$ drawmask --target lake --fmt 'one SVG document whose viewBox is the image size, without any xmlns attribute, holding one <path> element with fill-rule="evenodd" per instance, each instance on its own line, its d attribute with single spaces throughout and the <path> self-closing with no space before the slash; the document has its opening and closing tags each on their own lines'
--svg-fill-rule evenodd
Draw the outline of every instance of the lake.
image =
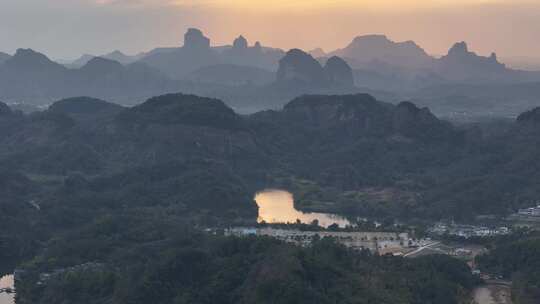
<svg viewBox="0 0 540 304">
<path fill-rule="evenodd" d="M 256 194 L 255 200 L 259 208 L 259 213 L 258 222 L 275 223 L 294 223 L 299 219 L 302 223 L 309 224 L 314 220 L 318 220 L 320 226 L 327 227 L 335 223 L 342 227 L 352 224 L 345 218 L 337 215 L 324 213 L 306 213 L 299 211 L 294 208 L 294 199 L 292 194 L 287 191 L 275 189 L 267 189 Z"/>
<path fill-rule="evenodd" d="M 14 288 L 14 280 L 13 275 L 9 275 L 1 278 L 0 279 L 0 289 L 7 288 Z M 14 299 L 15 295 L 14 294 L 0 293 L 0 304 L 11 304 L 16 303 Z"/>
</svg>

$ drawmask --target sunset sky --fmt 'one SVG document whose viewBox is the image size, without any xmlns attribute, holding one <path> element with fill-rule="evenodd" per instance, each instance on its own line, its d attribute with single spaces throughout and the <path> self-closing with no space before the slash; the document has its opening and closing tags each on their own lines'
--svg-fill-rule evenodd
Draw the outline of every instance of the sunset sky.
<svg viewBox="0 0 540 304">
<path fill-rule="evenodd" d="M 44 52 L 55 58 L 74 58 L 83 53 L 100 54 L 117 49 L 130 53 L 146 51 L 158 46 L 179 46 L 182 42 L 182 35 L 188 27 L 198 27 L 210 37 L 213 45 L 227 44 L 240 34 L 244 34 L 251 43 L 259 39 L 263 44 L 288 49 L 294 47 L 309 49 L 321 47 L 328 51 L 347 45 L 356 35 L 371 34 L 385 34 L 395 41 L 414 40 L 432 54 L 444 54 L 453 43 L 462 40 L 469 42 L 471 48 L 481 54 L 487 54 L 495 50 L 500 56 L 519 56 L 540 57 L 540 0 L 275 0 L 271 1 L 255 0 L 0 0 L 0 51 L 13 53 L 17 47 L 29 47 Z"/>
</svg>

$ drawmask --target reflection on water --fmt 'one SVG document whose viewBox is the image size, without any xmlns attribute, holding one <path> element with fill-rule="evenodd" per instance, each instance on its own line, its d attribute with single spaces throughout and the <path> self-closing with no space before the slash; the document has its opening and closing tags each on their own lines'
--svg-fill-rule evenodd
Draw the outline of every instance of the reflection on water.
<svg viewBox="0 0 540 304">
<path fill-rule="evenodd" d="M 306 224 L 310 224 L 314 220 L 318 220 L 320 226 L 327 227 L 335 223 L 342 227 L 350 225 L 350 222 L 346 219 L 337 215 L 322 213 L 304 213 L 299 211 L 294 208 L 293 195 L 287 191 L 270 189 L 256 193 L 255 200 L 259 208 L 259 215 L 258 222 L 275 223 L 293 223 L 297 221 L 297 219 Z"/>
<path fill-rule="evenodd" d="M 10 276 L 5 276 L 1 278 L 0 279 L 0 290 L 5 288 L 9 288 L 13 289 L 14 287 L 14 279 L 12 275 L 8 275 Z M 14 294 L 0 293 L 0 304 L 11 304 L 16 303 L 14 299 L 15 295 Z"/>
</svg>

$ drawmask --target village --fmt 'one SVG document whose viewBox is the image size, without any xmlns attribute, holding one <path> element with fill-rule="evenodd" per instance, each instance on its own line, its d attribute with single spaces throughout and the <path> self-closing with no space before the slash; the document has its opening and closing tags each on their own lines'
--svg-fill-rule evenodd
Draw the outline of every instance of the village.
<svg viewBox="0 0 540 304">
<path fill-rule="evenodd" d="M 373 253 L 384 255 L 390 254 L 396 256 L 411 257 L 433 254 L 440 254 L 453 256 L 469 260 L 485 250 L 480 246 L 456 244 L 449 245 L 428 237 L 419 239 L 413 237 L 407 232 L 380 232 L 348 231 L 330 231 L 326 230 L 318 231 L 305 231 L 297 229 L 284 229 L 268 226 L 265 227 L 237 227 L 226 229 L 224 233 L 229 236 L 246 237 L 252 236 L 261 237 L 271 237 L 300 246 L 308 246 L 315 240 L 326 238 L 331 238 L 337 242 L 347 247 L 357 250 L 368 250 Z"/>
<path fill-rule="evenodd" d="M 438 222 L 428 229 L 428 233 L 435 236 L 442 236 L 446 235 L 450 236 L 461 237 L 467 239 L 474 237 L 491 237 L 495 236 L 506 235 L 512 231 L 507 226 L 491 227 L 459 224 L 452 222 Z"/>
</svg>

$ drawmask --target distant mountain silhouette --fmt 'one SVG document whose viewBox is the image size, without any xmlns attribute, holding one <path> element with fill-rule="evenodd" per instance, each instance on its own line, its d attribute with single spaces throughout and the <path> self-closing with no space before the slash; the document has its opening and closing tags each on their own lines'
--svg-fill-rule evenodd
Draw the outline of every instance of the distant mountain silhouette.
<svg viewBox="0 0 540 304">
<path fill-rule="evenodd" d="M 162 71 L 171 77 L 177 79 L 181 79 L 190 73 L 195 71 L 200 68 L 206 66 L 214 65 L 219 63 L 218 54 L 210 48 L 210 41 L 199 29 L 189 29 L 184 36 L 184 43 L 183 47 L 170 52 L 155 53 L 151 55 L 146 56 L 139 61 Z"/>
<path fill-rule="evenodd" d="M 383 35 L 367 35 L 357 37 L 346 47 L 330 53 L 330 55 L 334 55 L 346 58 L 353 67 L 361 67 L 372 62 L 379 62 L 397 66 L 412 68 L 423 68 L 430 67 L 434 59 L 429 55 L 413 41 L 399 42 L 393 42 Z"/>
<path fill-rule="evenodd" d="M 327 82 L 323 68 L 318 61 L 317 61 L 310 55 L 299 49 L 291 49 L 280 61 L 277 76 L 277 83 L 296 83 L 300 85 L 325 86 Z"/>
<path fill-rule="evenodd" d="M 220 64 L 230 64 L 242 66 L 249 66 L 272 70 L 276 70 L 278 61 L 285 54 L 282 50 L 263 47 L 258 41 L 251 48 L 246 38 L 240 36 L 234 41 L 232 46 L 214 47 L 210 47 L 210 39 L 205 37 L 201 30 L 190 28 L 186 33 L 184 37 L 184 46 L 177 48 L 166 48 L 156 49 L 143 56 L 140 61 L 160 70 L 164 72 L 172 78 L 177 79 L 182 79 L 194 72 L 204 67 L 213 66 Z"/>
<path fill-rule="evenodd" d="M 108 75 L 115 73 L 120 73 L 124 68 L 122 64 L 116 61 L 103 58 L 99 57 L 95 57 L 90 60 L 82 67 L 78 70 L 83 74 L 93 79 L 102 77 L 106 77 Z"/>
<path fill-rule="evenodd" d="M 79 68 L 83 66 L 96 56 L 88 54 L 83 54 L 82 56 L 75 60 L 71 62 L 67 61 L 60 61 L 58 62 L 69 68 Z"/>
<path fill-rule="evenodd" d="M 354 86 L 354 76 L 351 67 L 344 60 L 337 56 L 333 56 L 327 60 L 324 69 L 327 80 L 331 86 L 343 86 L 350 87 Z"/>
<path fill-rule="evenodd" d="M 172 89 L 176 84 L 161 72 L 139 63 L 124 66 L 118 62 L 100 57 L 95 57 L 79 69 L 69 69 L 60 64 L 52 61 L 44 55 L 29 49 L 19 49 L 14 56 L 4 62 L 0 67 L 0 96 L 11 99 L 45 100 L 58 99 L 64 97 L 84 95 L 115 99 L 120 97 L 124 99 L 138 97 L 143 98 Z"/>
<path fill-rule="evenodd" d="M 124 65 L 127 65 L 135 62 L 144 56 L 144 53 L 132 56 L 128 55 L 125 54 L 120 51 L 116 50 L 108 54 L 100 56 L 100 57 L 116 61 Z"/>
<path fill-rule="evenodd" d="M 86 54 L 83 55 L 77 59 L 71 62 L 62 62 L 66 67 L 71 68 L 79 68 L 87 64 L 91 60 L 96 57 L 113 60 L 125 65 L 131 64 L 145 56 L 145 54 L 143 53 L 133 56 L 127 55 L 117 50 L 110 53 L 99 56 L 97 56 Z"/>
<path fill-rule="evenodd" d="M 352 70 L 348 64 L 342 59 L 335 56 L 329 59 L 324 67 L 308 53 L 298 49 L 291 49 L 280 61 L 279 69 L 277 75 L 277 83 L 295 85 L 318 87 L 352 87 L 354 82 Z"/>
<path fill-rule="evenodd" d="M 505 65 L 498 62 L 496 54 L 492 53 L 490 57 L 486 57 L 480 56 L 473 52 L 469 51 L 467 44 L 464 42 L 460 42 L 455 44 L 449 51 L 447 55 L 438 60 L 435 70 L 444 77 L 450 80 L 456 80 L 460 81 L 467 80 L 496 80 L 504 77 L 508 70 Z"/>
<path fill-rule="evenodd" d="M 11 55 L 10 55 L 6 53 L 0 52 L 0 65 L 10 58 L 11 58 Z"/>
<path fill-rule="evenodd" d="M 275 73 L 264 69 L 250 66 L 245 66 L 230 64 L 220 64 L 201 68 L 191 73 L 184 78 L 184 80 L 200 83 L 216 84 L 221 85 L 229 85 L 233 86 L 253 84 L 254 85 L 263 85 L 271 83 L 275 80 Z"/>
<path fill-rule="evenodd" d="M 261 68 L 268 70 L 276 70 L 279 61 L 285 54 L 281 49 L 264 48 L 258 41 L 251 47 L 250 47 L 247 39 L 240 35 L 233 43 L 232 47 L 226 47 L 219 53 L 220 61 L 224 63 L 245 66 L 251 66 Z"/>
<path fill-rule="evenodd" d="M 68 69 L 61 65 L 52 61 L 44 55 L 29 49 L 18 49 L 14 56 L 5 61 L 0 67 L 0 94 L 3 98 L 10 97 L 21 97 L 30 95 L 41 94 L 49 97 L 53 96 L 57 96 L 58 89 L 66 85 Z"/>
</svg>

